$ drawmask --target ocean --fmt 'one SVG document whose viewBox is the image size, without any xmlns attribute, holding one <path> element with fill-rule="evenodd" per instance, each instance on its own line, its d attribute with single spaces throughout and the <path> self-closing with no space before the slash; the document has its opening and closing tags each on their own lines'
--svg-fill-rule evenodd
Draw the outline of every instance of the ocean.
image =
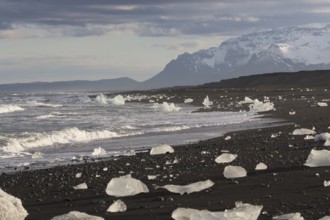
<svg viewBox="0 0 330 220">
<path fill-rule="evenodd" d="M 139 94 L 128 96 L 114 95 L 106 96 L 100 93 L 63 93 L 59 94 L 53 93 L 39 94 L 2 94 L 0 101 L 0 169 L 7 169 L 13 167 L 56 165 L 86 158 L 94 158 L 128 154 L 133 154 L 137 151 L 144 150 L 156 145 L 165 144 L 176 145 L 219 136 L 229 131 L 254 127 L 264 123 L 266 119 L 261 119 L 259 115 L 249 112 L 194 112 L 199 108 L 183 102 L 174 104 L 170 103 L 171 98 L 163 94 L 154 95 L 149 97 Z M 141 100 L 151 100 L 148 102 L 141 102 Z"/>
</svg>

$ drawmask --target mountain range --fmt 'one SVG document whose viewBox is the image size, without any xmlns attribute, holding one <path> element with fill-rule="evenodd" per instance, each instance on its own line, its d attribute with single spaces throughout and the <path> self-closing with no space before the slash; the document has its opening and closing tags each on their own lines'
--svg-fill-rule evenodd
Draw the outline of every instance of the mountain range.
<svg viewBox="0 0 330 220">
<path fill-rule="evenodd" d="M 109 80 L 87 81 L 74 81 L 45 83 L 41 82 L 23 84 L 7 84 L 0 85 L 0 92 L 20 92 L 43 91 L 82 91 L 103 90 L 112 91 L 117 90 L 150 89 L 176 86 L 197 85 L 232 78 L 254 74 L 281 72 L 294 72 L 304 70 L 319 70 L 330 69 L 330 25 L 320 28 L 296 27 L 283 28 L 256 32 L 226 40 L 217 47 L 201 50 L 191 54 L 187 53 L 181 54 L 175 59 L 169 62 L 162 71 L 153 77 L 143 82 L 138 82 L 129 78 L 122 78 Z"/>
</svg>

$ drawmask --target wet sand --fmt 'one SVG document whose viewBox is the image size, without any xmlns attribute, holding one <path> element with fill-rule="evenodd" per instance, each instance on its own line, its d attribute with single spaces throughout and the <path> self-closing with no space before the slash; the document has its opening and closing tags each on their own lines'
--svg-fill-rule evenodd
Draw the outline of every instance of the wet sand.
<svg viewBox="0 0 330 220">
<path fill-rule="evenodd" d="M 304 136 L 292 136 L 294 128 L 310 128 L 314 126 L 317 133 L 329 132 L 330 122 L 330 107 L 319 107 L 315 104 L 325 98 L 330 105 L 330 93 L 323 88 L 283 89 L 228 89 L 206 88 L 183 88 L 176 89 L 145 92 L 149 94 L 157 94 L 162 93 L 175 96 L 169 102 L 183 103 L 184 98 L 194 98 L 193 105 L 200 106 L 207 94 L 214 103 L 214 107 L 207 111 L 229 111 L 248 110 L 247 106 L 236 106 L 246 96 L 263 100 L 266 95 L 275 105 L 276 111 L 261 113 L 267 117 L 284 119 L 288 124 L 274 127 L 232 132 L 220 137 L 174 147 L 176 151 L 172 154 L 150 156 L 149 153 L 139 153 L 134 156 L 125 156 L 98 162 L 89 162 L 84 164 L 61 166 L 48 169 L 22 171 L 10 174 L 1 174 L 0 179 L 0 187 L 7 192 L 21 199 L 29 214 L 28 219 L 46 219 L 75 210 L 81 211 L 109 219 L 171 219 L 171 214 L 177 207 L 185 207 L 215 211 L 234 208 L 236 201 L 264 206 L 259 219 L 270 219 L 274 216 L 286 213 L 299 212 L 307 219 L 314 220 L 330 214 L 330 187 L 324 187 L 323 180 L 330 180 L 330 167 L 309 168 L 303 165 L 311 149 L 330 149 L 312 140 L 304 140 Z M 123 213 L 107 213 L 107 209 L 117 198 L 107 195 L 104 190 L 111 178 L 121 176 L 129 173 L 146 184 L 151 192 L 134 196 L 120 198 L 126 203 L 128 210 Z M 224 167 L 228 164 L 218 164 L 213 160 L 225 150 L 239 155 L 231 164 L 243 166 L 248 172 L 247 177 L 232 180 L 224 178 L 223 173 Z M 215 184 L 212 188 L 199 192 L 181 196 L 156 187 L 168 184 L 187 184 L 208 179 L 212 180 Z M 262 171 L 255 171 L 255 166 L 260 162 L 266 163 L 269 169 Z M 74 190 L 72 187 L 84 182 L 88 183 L 88 190 Z M 172 161 L 178 159 L 178 164 L 166 165 L 166 161 Z M 160 175 L 154 180 L 148 180 L 147 175 Z M 82 178 L 74 178 L 77 172 L 82 172 Z M 291 110 L 296 111 L 296 115 L 288 115 Z M 231 136 L 231 140 L 223 140 L 227 136 Z M 102 171 L 106 166 L 108 171 Z"/>
</svg>

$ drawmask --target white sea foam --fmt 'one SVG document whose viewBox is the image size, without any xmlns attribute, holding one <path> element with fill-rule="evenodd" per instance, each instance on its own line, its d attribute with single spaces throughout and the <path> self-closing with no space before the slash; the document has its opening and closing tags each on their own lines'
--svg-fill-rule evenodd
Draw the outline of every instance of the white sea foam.
<svg viewBox="0 0 330 220">
<path fill-rule="evenodd" d="M 21 107 L 20 106 L 12 105 L 0 105 L 0 114 L 12 112 L 18 111 L 22 111 L 25 109 Z"/>
<path fill-rule="evenodd" d="M 95 98 L 96 102 L 102 105 L 104 105 L 108 104 L 108 103 L 107 99 L 105 95 L 101 93 L 102 94 L 100 94 Z"/>
<path fill-rule="evenodd" d="M 3 149 L 7 152 L 20 152 L 25 150 L 31 148 L 46 146 L 50 146 L 54 144 L 65 144 L 77 142 L 87 142 L 104 139 L 108 139 L 121 136 L 116 133 L 107 130 L 89 131 L 81 130 L 75 127 L 74 128 L 70 128 L 58 131 L 47 133 L 30 133 L 24 137 L 20 138 L 9 138 L 7 145 Z"/>
<path fill-rule="evenodd" d="M 51 107 L 56 108 L 64 106 L 60 104 L 56 104 L 46 103 L 40 102 L 33 100 L 35 101 L 30 101 L 26 103 L 31 106 L 44 107 Z"/>
<path fill-rule="evenodd" d="M 115 98 L 109 99 L 109 103 L 115 105 L 124 105 L 126 100 L 122 95 L 116 95 L 118 96 L 113 97 Z"/>
</svg>

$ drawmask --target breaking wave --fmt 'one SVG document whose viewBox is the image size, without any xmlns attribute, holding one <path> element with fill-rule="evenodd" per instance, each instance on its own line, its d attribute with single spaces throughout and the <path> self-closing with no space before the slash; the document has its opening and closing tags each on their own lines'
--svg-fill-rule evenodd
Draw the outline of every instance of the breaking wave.
<svg viewBox="0 0 330 220">
<path fill-rule="evenodd" d="M 7 145 L 2 148 L 6 152 L 21 152 L 30 148 L 34 148 L 38 147 L 49 146 L 56 144 L 66 144 L 78 142 L 87 142 L 118 137 L 122 136 L 115 132 L 107 131 L 109 130 L 89 131 L 81 130 L 75 127 L 74 128 L 70 128 L 58 131 L 51 132 L 47 133 L 28 133 L 25 137 L 19 138 L 11 138 L 8 140 Z"/>
<path fill-rule="evenodd" d="M 26 104 L 33 106 L 42 107 L 52 107 L 54 108 L 61 107 L 64 105 L 56 104 L 44 103 L 36 101 L 30 101 Z"/>
<path fill-rule="evenodd" d="M 5 113 L 13 112 L 18 111 L 22 111 L 25 109 L 20 107 L 21 106 L 11 105 L 0 105 L 0 114 Z"/>
</svg>

